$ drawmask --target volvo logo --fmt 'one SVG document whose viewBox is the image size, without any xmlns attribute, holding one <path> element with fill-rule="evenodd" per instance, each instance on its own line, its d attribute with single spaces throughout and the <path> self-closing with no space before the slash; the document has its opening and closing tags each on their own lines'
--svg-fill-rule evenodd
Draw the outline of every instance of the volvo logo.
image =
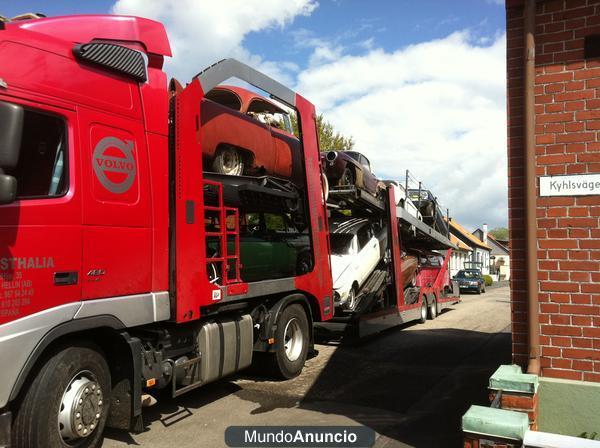
<svg viewBox="0 0 600 448">
<path fill-rule="evenodd" d="M 136 174 L 136 164 L 133 155 L 134 149 L 134 145 L 133 141 L 123 141 L 115 137 L 105 137 L 98 142 L 94 150 L 93 157 L 93 169 L 100 183 L 109 191 L 116 194 L 121 194 L 127 192 L 133 184 Z M 107 150 L 115 148 L 119 150 L 121 155 L 107 155 Z M 117 154 L 114 150 L 112 154 Z"/>
</svg>

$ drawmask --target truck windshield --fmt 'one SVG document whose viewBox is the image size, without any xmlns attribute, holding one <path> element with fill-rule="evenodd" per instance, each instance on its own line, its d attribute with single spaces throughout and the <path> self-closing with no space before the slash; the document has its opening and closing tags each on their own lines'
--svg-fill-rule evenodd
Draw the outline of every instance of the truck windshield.
<svg viewBox="0 0 600 448">
<path fill-rule="evenodd" d="M 339 255 L 347 255 L 350 251 L 353 235 L 351 234 L 341 234 L 331 233 L 330 236 L 330 241 L 332 254 Z"/>
<path fill-rule="evenodd" d="M 21 199 L 62 196 L 66 191 L 66 140 L 64 120 L 56 116 L 27 109 L 25 112 L 19 159 L 16 167 L 7 173 L 17 178 L 17 199 Z"/>
</svg>

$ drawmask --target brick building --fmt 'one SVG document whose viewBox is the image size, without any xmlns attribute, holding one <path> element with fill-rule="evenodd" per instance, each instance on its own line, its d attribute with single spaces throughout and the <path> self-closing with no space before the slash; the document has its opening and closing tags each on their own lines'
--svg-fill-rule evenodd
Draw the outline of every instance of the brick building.
<svg viewBox="0 0 600 448">
<path fill-rule="evenodd" d="M 600 0 L 506 0 L 507 35 L 508 166 L 513 361 L 532 375 L 522 374 L 517 366 L 503 366 L 490 380 L 491 398 L 497 397 L 500 390 L 506 393 L 493 409 L 474 407 L 464 416 L 465 446 L 478 446 L 480 421 L 507 418 L 506 423 L 497 435 L 502 446 L 513 446 L 514 434 L 507 430 L 523 424 L 534 430 L 574 436 L 600 431 L 600 267 Z"/>
<path fill-rule="evenodd" d="M 535 21 L 535 130 L 536 176 L 600 173 L 600 47 L 600 0 L 550 0 L 537 2 Z M 541 359 L 541 376 L 600 382 L 600 195 L 541 197 L 538 190 L 536 199 L 537 221 L 537 242 L 538 288 Z M 512 258 L 513 353 L 515 362 L 524 366 L 527 362 L 527 281 L 525 269 L 524 132 L 524 69 L 524 1 L 507 0 L 508 138 L 510 246 Z"/>
</svg>

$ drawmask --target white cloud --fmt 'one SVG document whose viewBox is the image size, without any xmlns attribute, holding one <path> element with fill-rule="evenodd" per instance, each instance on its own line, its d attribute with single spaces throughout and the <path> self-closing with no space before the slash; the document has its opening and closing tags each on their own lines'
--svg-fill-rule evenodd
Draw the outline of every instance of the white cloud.
<svg viewBox="0 0 600 448">
<path fill-rule="evenodd" d="M 298 73 L 298 90 L 313 102 L 340 131 L 355 138 L 357 149 L 369 157 L 376 173 L 382 177 L 401 179 L 408 168 L 423 181 L 460 222 L 475 227 L 486 221 L 492 226 L 505 225 L 507 212 L 505 86 L 505 36 L 498 36 L 491 45 L 484 46 L 468 32 L 457 32 L 445 38 L 415 45 L 392 52 L 374 49 L 363 55 L 344 55 L 333 61 L 324 61 Z"/>
<path fill-rule="evenodd" d="M 167 30 L 174 55 L 172 60 L 167 61 L 167 70 L 184 82 L 209 65 L 226 57 L 234 57 L 250 64 L 283 81 L 291 81 L 288 73 L 290 67 L 271 61 L 264 61 L 260 56 L 251 54 L 243 45 L 244 38 L 249 33 L 284 27 L 292 22 L 295 17 L 310 15 L 319 4 L 314 0 L 231 0 L 219 2 L 200 0 L 117 0 L 112 9 L 112 13 L 142 16 L 162 22 Z"/>
<path fill-rule="evenodd" d="M 221 2 L 202 0 L 117 0 L 112 9 L 114 13 L 146 16 L 166 25 L 175 57 L 167 62 L 166 71 L 185 82 L 203 68 L 224 57 L 235 57 L 298 89 L 342 132 L 355 138 L 358 150 L 366 154 L 381 177 L 401 179 L 406 168 L 420 177 L 462 223 L 475 227 L 486 221 L 492 226 L 506 224 L 506 208 L 505 36 L 486 37 L 475 36 L 467 31 L 457 32 L 445 38 L 417 44 L 391 52 L 378 48 L 374 37 L 378 23 L 365 22 L 340 34 L 326 38 L 304 29 L 290 29 L 297 48 L 311 48 L 311 56 L 305 61 L 271 61 L 250 52 L 244 45 L 244 39 L 250 33 L 288 27 L 296 17 L 310 15 L 318 5 L 317 0 L 229 0 Z M 275 48 L 281 48 L 282 42 L 274 42 Z M 486 0 L 497 4 L 503 0 Z"/>
</svg>

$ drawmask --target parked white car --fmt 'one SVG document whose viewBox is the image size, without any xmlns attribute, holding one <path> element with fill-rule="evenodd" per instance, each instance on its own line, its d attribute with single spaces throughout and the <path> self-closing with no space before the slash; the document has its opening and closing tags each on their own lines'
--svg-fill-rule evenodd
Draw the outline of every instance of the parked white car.
<svg viewBox="0 0 600 448">
<path fill-rule="evenodd" d="M 401 207 L 405 207 L 406 211 L 411 215 L 419 220 L 423 220 L 422 216 L 419 210 L 412 201 L 407 195 L 404 186 L 398 182 L 394 180 L 381 180 L 381 182 L 387 186 L 391 186 L 394 191 L 394 196 L 396 201 L 396 205 Z"/>
<path fill-rule="evenodd" d="M 374 270 L 382 257 L 382 253 L 380 249 L 380 241 L 376 232 L 377 227 L 365 219 L 354 218 L 342 221 L 333 221 L 330 226 L 331 259 L 335 305 L 348 309 L 354 309 L 356 302 L 356 295 L 362 285 Z M 380 232 L 386 232 L 383 228 Z"/>
</svg>

